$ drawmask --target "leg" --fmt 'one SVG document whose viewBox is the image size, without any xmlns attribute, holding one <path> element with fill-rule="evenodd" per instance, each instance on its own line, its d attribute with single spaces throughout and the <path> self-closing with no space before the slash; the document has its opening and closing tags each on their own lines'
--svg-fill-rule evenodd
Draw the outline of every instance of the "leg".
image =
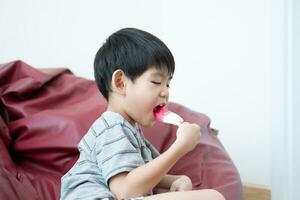
<svg viewBox="0 0 300 200">
<path fill-rule="evenodd" d="M 221 195 L 218 191 L 209 189 L 206 189 L 202 190 L 186 191 L 174 192 L 170 192 L 154 195 L 145 197 L 145 200 L 188 200 L 225 200 L 225 199 L 222 194 Z"/>
</svg>

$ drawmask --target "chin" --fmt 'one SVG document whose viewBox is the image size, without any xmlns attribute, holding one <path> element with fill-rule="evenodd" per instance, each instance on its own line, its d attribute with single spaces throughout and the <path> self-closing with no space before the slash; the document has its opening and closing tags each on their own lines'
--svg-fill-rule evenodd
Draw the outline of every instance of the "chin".
<svg viewBox="0 0 300 200">
<path fill-rule="evenodd" d="M 147 121 L 149 122 L 145 122 L 141 124 L 142 126 L 146 127 L 150 127 L 154 125 L 155 123 L 155 121 Z"/>
</svg>

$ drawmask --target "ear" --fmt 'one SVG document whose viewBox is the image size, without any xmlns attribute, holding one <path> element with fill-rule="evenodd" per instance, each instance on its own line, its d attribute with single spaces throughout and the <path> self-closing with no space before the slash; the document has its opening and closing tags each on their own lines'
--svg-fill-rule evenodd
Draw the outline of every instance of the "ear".
<svg viewBox="0 0 300 200">
<path fill-rule="evenodd" d="M 126 78 L 125 73 L 120 69 L 116 69 L 118 70 L 115 70 L 112 76 L 112 83 L 111 81 L 112 89 L 113 91 L 118 93 L 119 94 L 124 95 L 126 90 L 125 91 L 126 85 Z"/>
</svg>

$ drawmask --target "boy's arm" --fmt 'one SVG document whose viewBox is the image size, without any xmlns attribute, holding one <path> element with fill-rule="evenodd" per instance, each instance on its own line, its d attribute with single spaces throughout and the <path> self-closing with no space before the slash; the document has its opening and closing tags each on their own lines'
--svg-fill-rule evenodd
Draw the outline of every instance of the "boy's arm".
<svg viewBox="0 0 300 200">
<path fill-rule="evenodd" d="M 193 126 L 185 122 L 177 131 L 177 137 L 176 141 L 172 144 L 170 148 L 159 156 L 146 164 L 134 169 L 128 173 L 121 173 L 114 176 L 109 179 L 109 186 L 111 191 L 119 198 L 128 198 L 133 197 L 142 196 L 148 193 L 160 182 L 170 169 L 177 161 L 180 158 L 189 151 L 193 149 L 198 143 L 200 138 L 200 130 L 198 126 Z"/>
<path fill-rule="evenodd" d="M 174 143 L 169 149 L 162 154 L 146 164 L 134 169 L 128 173 L 121 173 L 114 176 L 109 180 L 109 186 L 111 191 L 119 198 L 127 198 L 134 197 L 143 196 L 151 191 L 161 180 L 170 169 L 183 154 L 178 149 L 177 145 Z"/>
</svg>

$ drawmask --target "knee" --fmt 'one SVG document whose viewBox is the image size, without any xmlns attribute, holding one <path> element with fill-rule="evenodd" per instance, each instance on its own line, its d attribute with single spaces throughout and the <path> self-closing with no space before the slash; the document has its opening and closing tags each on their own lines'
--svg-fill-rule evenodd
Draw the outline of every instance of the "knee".
<svg viewBox="0 0 300 200">
<path fill-rule="evenodd" d="M 214 198 L 212 199 L 217 200 L 226 200 L 224 196 L 219 192 L 216 190 L 211 190 L 212 194 L 212 195 Z"/>
</svg>

